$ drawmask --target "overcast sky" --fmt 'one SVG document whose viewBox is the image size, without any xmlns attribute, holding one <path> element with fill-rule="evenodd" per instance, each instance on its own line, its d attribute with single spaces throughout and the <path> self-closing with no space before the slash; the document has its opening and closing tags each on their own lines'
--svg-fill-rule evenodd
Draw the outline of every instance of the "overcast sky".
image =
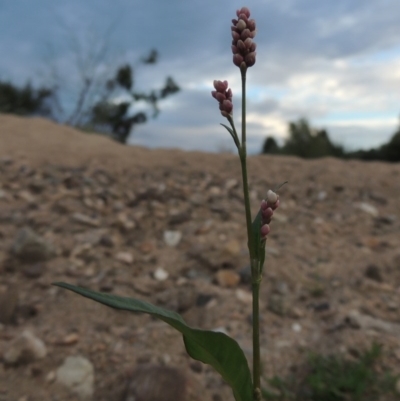
<svg viewBox="0 0 400 401">
<path fill-rule="evenodd" d="M 230 26 L 237 8 L 248 5 L 257 24 L 257 60 L 255 66 L 248 70 L 248 148 L 251 153 L 259 152 L 265 137 L 270 135 L 283 139 L 287 133 L 287 123 L 304 116 L 317 128 L 327 128 L 333 141 L 352 149 L 377 146 L 390 138 L 398 126 L 400 110 L 400 0 L 342 0 L 328 1 L 306 0 L 249 0 L 245 3 L 234 0 L 69 0 L 65 2 L 53 0 L 0 0 L 0 77 L 23 85 L 30 77 L 33 82 L 46 83 L 51 72 L 59 74 L 61 86 L 70 90 L 68 99 L 72 100 L 80 80 L 76 68 L 76 56 L 106 45 L 108 52 L 95 72 L 106 75 L 124 61 L 136 65 L 135 76 L 136 88 L 145 90 L 162 86 L 166 76 L 171 75 L 183 90 L 160 103 L 161 113 L 158 118 L 135 129 L 130 142 L 152 147 L 173 147 L 212 151 L 233 149 L 231 137 L 219 124 L 227 121 L 219 114 L 217 102 L 210 95 L 213 79 L 228 80 L 234 96 L 234 115 L 237 126 L 240 121 L 240 72 L 232 63 Z M 138 60 L 155 47 L 160 53 L 159 62 L 155 66 L 141 67 Z"/>
</svg>

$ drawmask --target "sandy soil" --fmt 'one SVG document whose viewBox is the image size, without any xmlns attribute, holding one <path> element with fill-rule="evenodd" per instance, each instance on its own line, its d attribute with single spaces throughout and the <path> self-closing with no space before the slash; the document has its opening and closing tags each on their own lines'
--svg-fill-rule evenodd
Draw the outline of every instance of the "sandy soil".
<svg viewBox="0 0 400 401">
<path fill-rule="evenodd" d="M 0 401 L 79 400 L 78 396 L 57 381 L 57 370 L 68 356 L 81 355 L 93 364 L 95 375 L 94 400 L 129 400 L 124 389 L 137 368 L 150 365 L 178 368 L 187 379 L 187 400 L 234 400 L 230 390 L 209 367 L 194 362 L 187 357 L 180 336 L 164 324 L 147 317 L 117 312 L 50 285 L 55 281 L 64 281 L 122 295 L 138 297 L 180 312 L 190 324 L 207 329 L 222 329 L 238 341 L 251 362 L 251 303 L 239 160 L 236 155 L 149 149 L 119 145 L 106 137 L 86 134 L 42 119 L 25 119 L 0 114 L 0 322 Z M 351 359 L 377 341 L 383 345 L 383 357 L 380 369 L 400 373 L 400 164 L 371 163 L 326 159 L 310 161 L 286 157 L 255 156 L 248 158 L 252 205 L 254 213 L 268 190 L 286 180 L 290 181 L 280 192 L 281 206 L 274 217 L 267 245 L 268 254 L 261 296 L 262 354 L 265 377 L 300 372 L 310 351 L 341 354 Z M 7 363 L 5 355 L 23 331 L 28 329 L 43 342 L 47 352 L 43 358 L 30 357 L 13 364 Z M 34 260 L 15 251 L 19 233 L 28 226 L 52 250 Z M 179 239 L 176 245 L 169 243 L 168 234 Z M 163 280 L 156 274 L 158 268 L 169 277 Z"/>
</svg>

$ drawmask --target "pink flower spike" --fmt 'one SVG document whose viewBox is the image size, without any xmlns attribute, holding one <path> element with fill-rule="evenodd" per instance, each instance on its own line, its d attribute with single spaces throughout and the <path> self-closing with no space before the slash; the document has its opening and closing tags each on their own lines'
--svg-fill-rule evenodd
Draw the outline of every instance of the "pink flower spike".
<svg viewBox="0 0 400 401">
<path fill-rule="evenodd" d="M 218 101 L 219 105 L 219 109 L 224 117 L 228 118 L 232 113 L 233 108 L 232 97 L 232 92 L 230 88 L 228 89 L 229 84 L 226 80 L 224 81 L 214 80 L 213 83 L 216 90 L 211 92 L 212 96 Z"/>
<path fill-rule="evenodd" d="M 255 54 L 256 44 L 252 40 L 256 34 L 255 28 L 256 26 L 254 19 L 249 19 L 250 15 L 250 11 L 247 7 L 243 7 L 236 12 L 238 18 L 232 20 L 231 33 L 233 38 L 232 43 L 233 63 L 241 69 L 245 69 L 254 65 L 256 61 L 256 52 Z"/>
</svg>

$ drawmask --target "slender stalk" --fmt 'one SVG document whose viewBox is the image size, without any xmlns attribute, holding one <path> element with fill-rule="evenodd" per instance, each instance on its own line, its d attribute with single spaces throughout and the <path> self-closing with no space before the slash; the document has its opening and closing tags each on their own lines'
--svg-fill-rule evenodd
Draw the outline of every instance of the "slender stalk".
<svg viewBox="0 0 400 401">
<path fill-rule="evenodd" d="M 240 161 L 241 163 L 242 177 L 244 198 L 246 219 L 248 240 L 248 245 L 250 256 L 250 261 L 254 260 L 254 249 L 253 242 L 252 223 L 250 203 L 248 182 L 247 171 L 247 164 L 246 157 L 247 159 L 246 142 L 246 70 L 241 69 L 242 85 L 242 137 L 241 146 L 239 150 Z"/>
<path fill-rule="evenodd" d="M 253 330 L 253 383 L 254 395 L 256 399 L 256 394 L 260 392 L 261 387 L 260 380 L 261 375 L 260 356 L 260 339 L 259 316 L 259 300 L 260 280 L 254 280 L 252 284 L 252 308 Z"/>
<path fill-rule="evenodd" d="M 260 367 L 260 340 L 259 317 L 259 292 L 261 279 L 259 261 L 256 257 L 255 250 L 254 237 L 252 229 L 252 223 L 247 172 L 246 128 L 246 68 L 241 68 L 242 88 L 242 138 L 241 145 L 239 149 L 239 153 L 241 164 L 243 187 L 245 208 L 248 239 L 248 244 L 252 276 L 252 310 L 253 332 L 253 380 L 254 400 L 257 401 L 261 400 L 260 383 L 261 370 Z"/>
</svg>

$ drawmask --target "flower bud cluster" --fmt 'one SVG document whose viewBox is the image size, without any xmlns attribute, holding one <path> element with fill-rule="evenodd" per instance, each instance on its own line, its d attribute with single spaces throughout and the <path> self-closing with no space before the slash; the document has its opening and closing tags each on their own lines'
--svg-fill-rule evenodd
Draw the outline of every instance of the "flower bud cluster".
<svg viewBox="0 0 400 401">
<path fill-rule="evenodd" d="M 262 218 L 261 227 L 261 234 L 262 240 L 266 240 L 267 236 L 271 230 L 269 225 L 271 221 L 273 215 L 273 211 L 277 209 L 279 205 L 279 197 L 276 193 L 271 190 L 267 191 L 267 196 L 266 200 L 263 200 L 261 204 L 261 220 Z"/>
<path fill-rule="evenodd" d="M 243 7 L 236 12 L 238 19 L 232 19 L 233 26 L 231 27 L 233 40 L 232 43 L 233 63 L 240 68 L 245 68 L 253 66 L 256 60 L 256 45 L 253 41 L 256 34 L 256 25 L 254 19 L 249 19 L 250 15 L 250 11 L 247 7 Z"/>
<path fill-rule="evenodd" d="M 219 108 L 221 112 L 222 116 L 227 117 L 232 114 L 233 107 L 232 98 L 232 93 L 231 89 L 228 89 L 228 81 L 220 81 L 214 80 L 213 84 L 216 90 L 211 92 L 213 97 L 219 102 Z"/>
</svg>

